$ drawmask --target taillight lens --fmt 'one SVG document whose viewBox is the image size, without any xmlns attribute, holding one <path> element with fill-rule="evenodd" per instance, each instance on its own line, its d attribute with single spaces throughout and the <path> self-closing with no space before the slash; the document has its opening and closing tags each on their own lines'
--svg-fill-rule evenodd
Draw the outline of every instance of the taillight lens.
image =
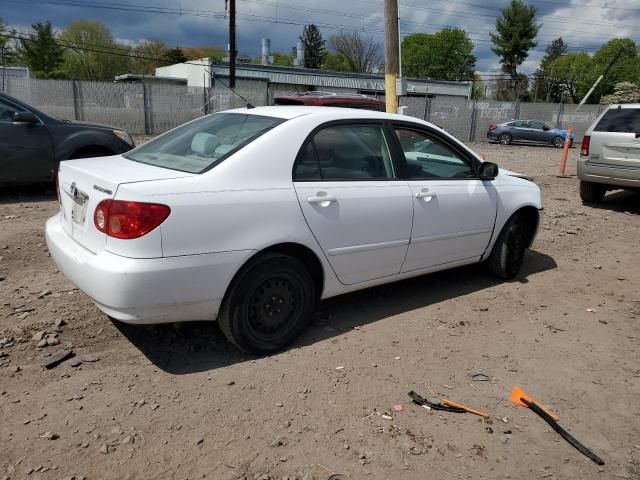
<svg viewBox="0 0 640 480">
<path fill-rule="evenodd" d="M 497 128 L 498 127 L 494 124 L 492 124 L 489 126 L 489 130 L 493 130 Z"/>
<path fill-rule="evenodd" d="M 94 215 L 94 224 L 96 229 L 114 238 L 123 239 L 132 239 L 141 237 L 153 230 L 166 220 L 171 211 L 167 205 L 128 201 L 112 200 L 108 199 L 100 202 L 96 208 Z"/>
<path fill-rule="evenodd" d="M 589 154 L 590 140 L 590 136 L 589 136 L 584 135 L 581 146 L 581 150 L 580 154 L 586 156 L 590 155 Z"/>
</svg>

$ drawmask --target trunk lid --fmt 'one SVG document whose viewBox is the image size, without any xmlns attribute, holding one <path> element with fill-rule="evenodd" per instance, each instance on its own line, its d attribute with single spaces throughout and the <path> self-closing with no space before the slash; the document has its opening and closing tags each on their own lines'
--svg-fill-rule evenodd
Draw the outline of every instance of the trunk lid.
<svg viewBox="0 0 640 480">
<path fill-rule="evenodd" d="M 94 224 L 93 218 L 96 207 L 102 200 L 115 198 L 119 185 L 193 176 L 193 174 L 171 170 L 132 161 L 120 156 L 107 157 L 76 160 L 61 162 L 58 174 L 61 206 L 61 217 L 64 230 L 75 240 L 84 247 L 94 253 L 98 253 L 105 249 L 107 238 L 106 234 L 98 231 Z"/>
</svg>

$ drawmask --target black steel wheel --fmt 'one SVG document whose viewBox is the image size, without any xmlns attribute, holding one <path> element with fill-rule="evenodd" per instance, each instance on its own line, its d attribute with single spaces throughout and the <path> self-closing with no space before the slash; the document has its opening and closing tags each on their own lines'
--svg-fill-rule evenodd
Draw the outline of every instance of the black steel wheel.
<svg viewBox="0 0 640 480">
<path fill-rule="evenodd" d="M 218 319 L 222 331 L 229 340 L 241 349 L 257 355 L 269 354 L 285 348 L 297 337 L 308 323 L 316 303 L 316 292 L 311 276 L 303 264 L 296 259 L 285 255 L 274 253 L 268 253 L 254 259 L 239 272 L 231 285 L 221 308 Z"/>
<path fill-rule="evenodd" d="M 487 265 L 491 273 L 503 279 L 510 279 L 516 276 L 522 266 L 527 246 L 526 229 L 521 216 L 517 214 L 510 218 L 503 228 L 493 248 L 488 260 Z"/>
<path fill-rule="evenodd" d="M 509 145 L 512 141 L 512 136 L 509 134 L 505 133 L 498 135 L 498 142 L 501 144 L 505 145 Z"/>
</svg>

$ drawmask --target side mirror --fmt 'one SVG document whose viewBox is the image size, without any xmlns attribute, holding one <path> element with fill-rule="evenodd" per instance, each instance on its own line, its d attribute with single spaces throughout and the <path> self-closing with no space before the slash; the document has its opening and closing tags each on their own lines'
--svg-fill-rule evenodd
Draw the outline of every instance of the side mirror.
<svg viewBox="0 0 640 480">
<path fill-rule="evenodd" d="M 38 118 L 31 112 L 26 111 L 24 112 L 18 112 L 14 113 L 13 123 L 26 124 L 33 124 L 39 122 Z"/>
<path fill-rule="evenodd" d="M 549 131 L 550 129 L 549 127 L 545 126 L 543 127 L 543 131 Z"/>
<path fill-rule="evenodd" d="M 493 180 L 498 175 L 499 169 L 497 164 L 489 162 L 484 162 L 480 164 L 479 172 L 480 180 Z"/>
</svg>

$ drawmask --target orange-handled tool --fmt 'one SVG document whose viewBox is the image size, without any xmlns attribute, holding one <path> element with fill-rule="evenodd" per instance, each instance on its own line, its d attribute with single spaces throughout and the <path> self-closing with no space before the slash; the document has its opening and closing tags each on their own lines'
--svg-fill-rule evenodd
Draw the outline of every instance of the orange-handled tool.
<svg viewBox="0 0 640 480">
<path fill-rule="evenodd" d="M 442 399 L 442 403 L 445 405 L 462 409 L 467 412 L 484 417 L 484 418 L 488 418 L 491 416 L 488 414 L 471 408 L 464 405 L 453 402 L 447 399 Z"/>
</svg>

